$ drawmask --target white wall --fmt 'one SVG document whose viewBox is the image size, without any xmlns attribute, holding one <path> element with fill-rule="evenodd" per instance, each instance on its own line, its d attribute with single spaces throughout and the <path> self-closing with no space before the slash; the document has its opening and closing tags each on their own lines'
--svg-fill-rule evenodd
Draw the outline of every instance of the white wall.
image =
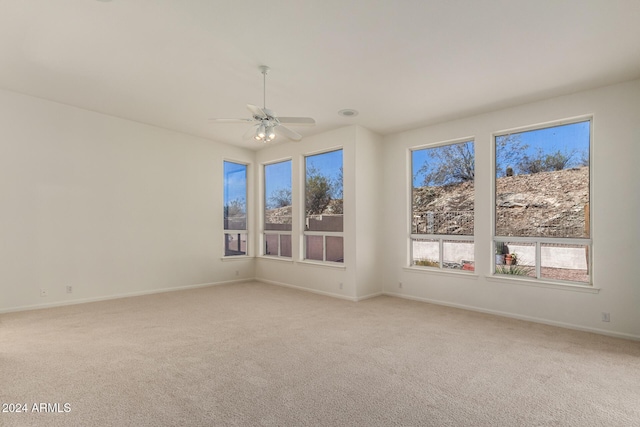
<svg viewBox="0 0 640 427">
<path fill-rule="evenodd" d="M 356 220 L 354 226 L 356 241 L 356 295 L 359 299 L 364 298 L 382 293 L 382 284 L 380 277 L 382 272 L 381 265 L 381 260 L 385 256 L 381 238 L 384 220 L 382 213 L 382 169 L 383 165 L 382 152 L 382 137 L 362 127 L 356 127 L 355 155 L 356 201 Z"/>
<path fill-rule="evenodd" d="M 640 338 L 640 276 L 637 267 L 640 256 L 639 207 L 640 181 L 637 174 L 640 161 L 640 80 L 625 83 L 423 128 L 386 137 L 383 145 L 384 171 L 384 238 L 388 245 L 384 259 L 384 292 L 406 297 L 473 309 L 627 337 Z M 593 235 L 593 262 L 594 286 L 599 292 L 584 292 L 565 287 L 532 286 L 488 279 L 493 252 L 491 248 L 492 213 L 492 133 L 498 131 L 593 114 L 592 189 L 591 200 Z M 408 269 L 408 261 L 409 175 L 408 148 L 416 146 L 472 136 L 475 140 L 476 162 L 475 201 L 476 275 L 433 273 Z M 601 312 L 611 313 L 611 323 L 601 322 Z"/>
<path fill-rule="evenodd" d="M 6 91 L 0 91 L 0 258 L 0 311 L 149 292 L 172 288 L 254 277 L 253 260 L 222 262 L 222 162 L 224 158 L 253 162 L 253 152 L 170 131 Z M 40 288 L 47 289 L 48 297 L 40 297 Z M 73 285 L 73 294 L 66 294 L 66 285 Z"/>
</svg>

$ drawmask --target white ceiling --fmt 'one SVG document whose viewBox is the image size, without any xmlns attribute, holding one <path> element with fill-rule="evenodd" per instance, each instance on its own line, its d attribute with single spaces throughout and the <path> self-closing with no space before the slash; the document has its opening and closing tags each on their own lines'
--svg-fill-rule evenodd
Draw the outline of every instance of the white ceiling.
<svg viewBox="0 0 640 427">
<path fill-rule="evenodd" d="M 350 124 L 360 124 L 382 135 L 553 96 L 640 77 L 640 0 L 297 0 L 111 0 L 0 0 L 0 87 L 14 91 L 236 145 L 258 149 L 264 145 L 242 138 L 248 124 L 210 124 L 208 117 L 250 117 L 245 104 L 262 105 L 262 77 L 257 66 L 265 64 L 272 68 L 267 78 L 267 106 L 283 116 L 312 116 L 318 126 L 293 128 L 306 136 Z M 347 108 L 357 109 L 361 114 L 352 118 L 340 117 L 336 111 Z"/>
</svg>

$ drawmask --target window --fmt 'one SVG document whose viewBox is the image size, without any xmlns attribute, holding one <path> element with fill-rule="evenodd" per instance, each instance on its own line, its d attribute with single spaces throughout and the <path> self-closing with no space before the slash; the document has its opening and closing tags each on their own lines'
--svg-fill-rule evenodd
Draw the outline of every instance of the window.
<svg viewBox="0 0 640 427">
<path fill-rule="evenodd" d="M 340 263 L 344 262 L 343 221 L 343 150 L 337 150 L 329 152 L 305 157 L 305 218 L 304 245 L 304 258 L 308 260 L 335 262 Z"/>
<path fill-rule="evenodd" d="M 590 230 L 590 138 L 591 120 L 586 120 L 514 133 L 503 134 L 495 136 L 495 235 L 494 239 L 495 259 L 495 274 L 526 277 L 564 282 L 591 283 L 590 260 L 591 247 Z"/>
<path fill-rule="evenodd" d="M 264 166 L 264 243 L 263 251 L 264 255 L 286 257 L 291 258 L 292 254 L 291 238 L 292 222 L 292 188 L 291 161 L 289 160 Z"/>
<path fill-rule="evenodd" d="M 411 226 L 410 262 L 412 266 L 430 267 L 443 269 L 474 271 L 474 186 L 475 164 L 474 141 L 464 141 L 411 151 L 412 171 Z"/>
<path fill-rule="evenodd" d="M 225 256 L 238 256 L 247 254 L 247 165 L 224 161 L 224 231 L 224 251 Z"/>
</svg>

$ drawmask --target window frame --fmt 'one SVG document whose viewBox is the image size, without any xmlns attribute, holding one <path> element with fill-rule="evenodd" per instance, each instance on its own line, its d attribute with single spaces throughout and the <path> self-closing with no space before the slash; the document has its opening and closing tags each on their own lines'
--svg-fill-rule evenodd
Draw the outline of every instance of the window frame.
<svg viewBox="0 0 640 427">
<path fill-rule="evenodd" d="M 293 260 L 293 246 L 291 249 L 291 256 L 285 256 L 281 255 L 282 247 L 282 236 L 287 234 L 293 244 L 293 218 L 294 214 L 293 199 L 293 161 L 292 157 L 268 162 L 262 164 L 262 198 L 261 233 L 262 237 L 260 254 L 265 257 L 287 260 Z M 269 166 L 289 162 L 291 171 L 291 179 L 289 183 L 289 187 L 291 191 L 292 199 L 291 209 L 292 207 L 291 218 L 292 222 L 290 230 L 266 230 L 267 195 L 266 193 L 267 185 L 266 168 Z M 277 254 L 266 254 L 266 235 L 276 235 L 278 239 L 278 243 Z"/>
<path fill-rule="evenodd" d="M 584 115 L 569 118 L 493 132 L 491 136 L 491 169 L 492 185 L 491 208 L 492 234 L 490 243 L 492 256 L 490 273 L 492 278 L 506 281 L 523 282 L 576 287 L 581 288 L 595 289 L 593 281 L 593 222 L 592 218 L 593 206 L 593 182 L 592 178 L 593 162 L 593 137 L 594 115 Z M 497 194 L 496 159 L 497 153 L 496 138 L 507 135 L 539 130 L 586 122 L 589 122 L 589 168 L 588 173 L 589 205 L 587 222 L 588 222 L 589 238 L 564 237 L 516 236 L 497 236 L 497 211 L 496 204 Z M 588 282 L 569 281 L 542 276 L 542 246 L 548 244 L 587 246 L 587 268 Z M 496 272 L 496 262 L 494 256 L 498 242 L 507 243 L 514 243 L 533 244 L 535 253 L 534 265 L 535 277 L 527 276 L 513 276 L 509 274 L 501 274 Z"/>
<path fill-rule="evenodd" d="M 475 255 L 476 247 L 475 236 L 476 232 L 475 221 L 475 173 L 478 169 L 475 167 L 476 153 L 476 136 L 469 136 L 460 138 L 415 146 L 408 149 L 409 176 L 408 189 L 409 187 L 408 200 L 408 268 L 412 269 L 445 273 L 474 275 L 476 259 Z M 472 235 L 461 235 L 428 233 L 414 233 L 414 218 L 413 203 L 414 181 L 413 171 L 414 169 L 414 152 L 424 150 L 471 142 L 473 144 L 474 150 L 474 222 Z M 474 270 L 470 270 L 449 268 L 444 268 L 444 245 L 445 241 L 450 241 L 471 242 L 474 247 L 474 259 L 469 261 L 474 262 Z M 415 264 L 414 255 L 414 240 L 432 240 L 437 241 L 439 249 L 438 252 L 438 266 L 421 266 Z"/>
<path fill-rule="evenodd" d="M 343 221 L 342 226 L 342 231 L 317 231 L 307 230 L 306 198 L 307 184 L 307 158 L 340 151 L 342 151 L 342 156 L 343 180 L 342 184 L 343 188 L 342 198 L 344 207 L 344 147 L 338 146 L 317 151 L 306 153 L 301 156 L 302 196 L 302 201 L 300 210 L 302 219 L 301 224 L 300 243 L 300 259 L 305 263 L 316 263 L 330 266 L 345 267 L 345 253 L 344 210 L 342 216 Z M 342 252 L 343 256 L 342 261 L 327 261 L 327 237 L 338 237 L 342 238 Z M 322 236 L 323 240 L 322 260 L 307 258 L 307 236 Z"/>
<path fill-rule="evenodd" d="M 249 198 L 250 167 L 250 163 L 233 159 L 224 158 L 223 161 L 222 175 L 223 181 L 222 203 L 223 209 L 223 225 L 222 230 L 223 234 L 222 249 L 223 259 L 240 259 L 250 257 L 251 250 L 250 227 Z M 224 211 L 227 201 L 225 195 L 227 192 L 227 175 L 225 172 L 225 164 L 228 163 L 245 167 L 245 183 L 244 187 L 245 203 L 245 229 L 227 229 L 225 225 L 227 218 Z M 244 254 L 233 255 L 231 254 L 227 254 L 227 235 L 234 235 L 232 234 L 245 235 L 246 237 L 246 249 Z"/>
</svg>

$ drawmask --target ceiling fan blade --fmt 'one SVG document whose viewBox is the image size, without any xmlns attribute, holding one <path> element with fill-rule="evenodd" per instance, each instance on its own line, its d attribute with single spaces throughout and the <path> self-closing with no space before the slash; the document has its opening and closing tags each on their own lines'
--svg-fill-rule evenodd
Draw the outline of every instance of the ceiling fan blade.
<svg viewBox="0 0 640 427">
<path fill-rule="evenodd" d="M 209 118 L 208 120 L 212 122 L 223 123 L 240 123 L 253 122 L 254 120 L 255 119 L 250 119 L 230 118 Z"/>
<path fill-rule="evenodd" d="M 267 118 L 267 115 L 263 109 L 254 105 L 250 104 L 247 104 L 247 107 L 251 113 L 254 118 L 257 118 L 262 119 Z"/>
<path fill-rule="evenodd" d="M 302 125 L 315 125 L 316 123 L 314 119 L 309 117 L 278 117 L 278 121 L 283 124 Z"/>
<path fill-rule="evenodd" d="M 250 127 L 242 137 L 243 140 L 245 140 L 253 138 L 256 134 L 256 130 L 258 125 L 254 125 L 256 126 L 250 126 Z"/>
<path fill-rule="evenodd" d="M 280 125 L 274 128 L 275 132 L 280 134 L 292 140 L 296 141 L 300 141 L 302 138 L 302 136 L 296 132 L 284 126 Z"/>
</svg>

